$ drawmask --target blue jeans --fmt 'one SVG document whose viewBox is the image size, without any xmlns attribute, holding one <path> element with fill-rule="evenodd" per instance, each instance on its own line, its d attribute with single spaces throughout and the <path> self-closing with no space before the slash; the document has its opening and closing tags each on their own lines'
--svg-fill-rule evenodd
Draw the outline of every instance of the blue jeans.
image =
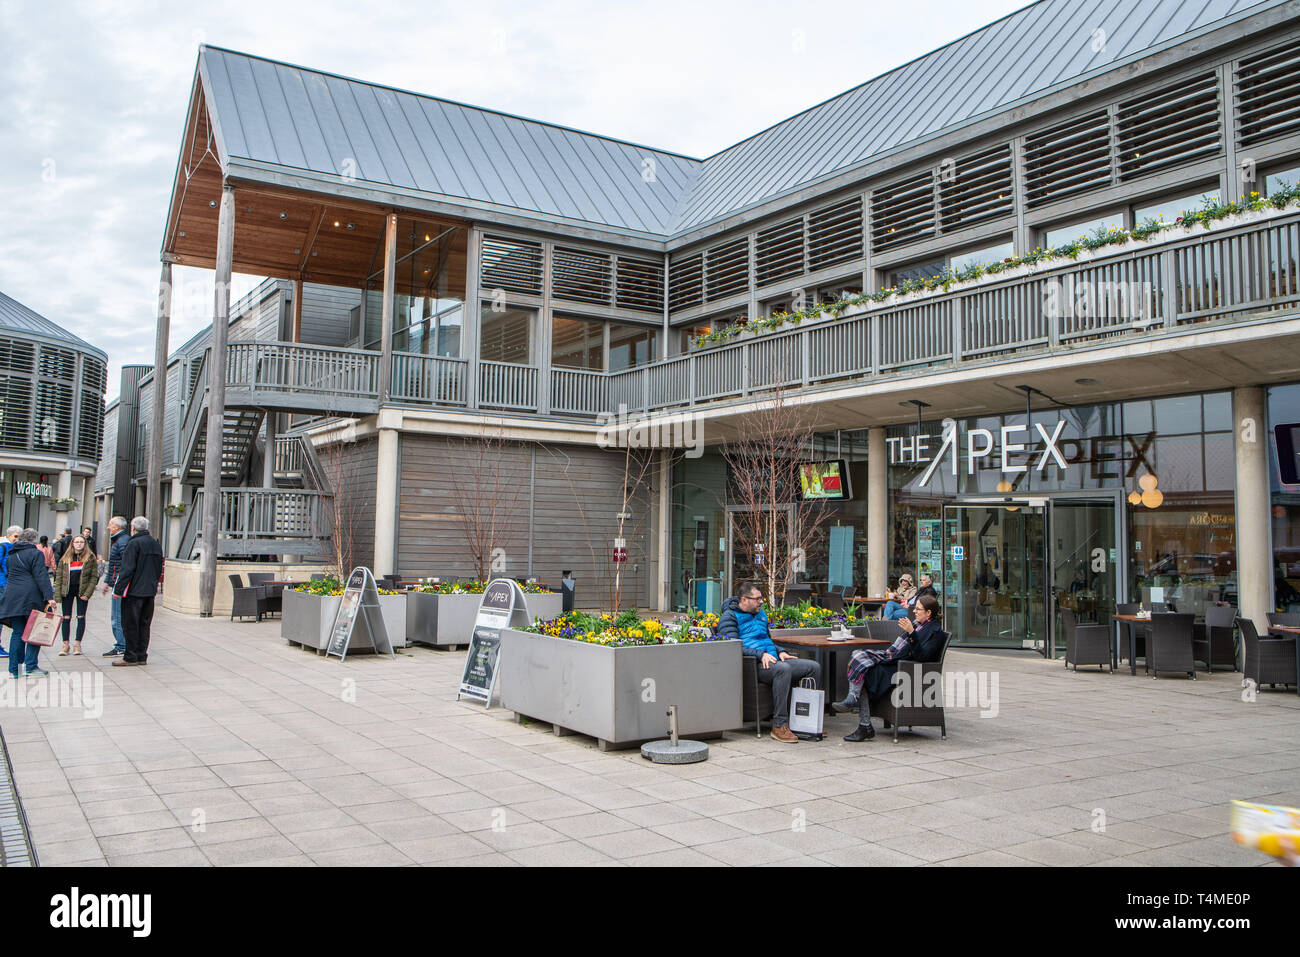
<svg viewBox="0 0 1300 957">
<path fill-rule="evenodd" d="M 909 609 L 905 606 L 891 599 L 884 607 L 882 611 L 882 618 L 893 620 L 900 620 L 909 616 Z"/>
<path fill-rule="evenodd" d="M 12 677 L 19 677 L 19 662 L 25 658 L 25 668 L 29 672 L 38 666 L 38 658 L 41 646 L 33 644 L 27 644 L 22 641 L 22 635 L 27 625 L 27 616 L 7 619 L 0 624 L 7 625 L 13 629 L 9 647 L 9 670 Z"/>
<path fill-rule="evenodd" d="M 124 653 L 126 648 L 125 638 L 122 626 L 121 615 L 122 599 L 116 598 L 110 593 L 109 599 L 110 603 L 110 618 L 111 628 L 114 638 L 114 650 L 120 653 Z"/>
</svg>

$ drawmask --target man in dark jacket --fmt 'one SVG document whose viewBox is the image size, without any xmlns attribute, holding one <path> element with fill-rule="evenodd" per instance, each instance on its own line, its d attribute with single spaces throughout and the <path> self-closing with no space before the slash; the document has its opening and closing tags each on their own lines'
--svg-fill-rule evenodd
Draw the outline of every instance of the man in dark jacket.
<svg viewBox="0 0 1300 957">
<path fill-rule="evenodd" d="M 127 524 L 125 519 L 119 516 L 113 516 L 109 522 L 109 530 L 111 541 L 104 581 L 102 588 L 105 594 L 109 594 L 115 585 L 125 549 L 130 536 L 126 529 Z M 104 654 L 103 657 L 116 657 L 124 654 L 126 647 L 121 615 L 122 603 L 115 594 L 111 597 L 110 618 L 111 629 L 114 636 L 114 647 Z"/>
<path fill-rule="evenodd" d="M 71 544 L 73 537 L 71 528 L 64 529 L 61 537 L 56 541 L 52 547 L 55 557 L 56 563 L 61 559 L 64 552 Z"/>
<path fill-rule="evenodd" d="M 771 738 L 784 743 L 798 743 L 798 738 L 789 728 L 789 699 L 792 686 L 805 678 L 820 679 L 820 666 L 817 662 L 797 657 L 780 649 L 771 639 L 767 617 L 762 608 L 762 590 L 756 583 L 748 582 L 741 586 L 738 596 L 730 598 L 724 603 L 717 631 L 726 638 L 741 641 L 743 656 L 758 658 L 758 680 L 772 685 L 773 709 Z"/>
<path fill-rule="evenodd" d="M 18 679 L 20 663 L 25 663 L 27 676 L 43 676 L 48 673 L 38 667 L 40 645 L 23 643 L 22 638 L 30 612 L 46 606 L 52 610 L 56 608 L 44 556 L 36 546 L 38 531 L 29 528 L 24 530 L 7 555 L 8 581 L 0 601 L 0 622 L 13 628 L 9 651 L 9 676 Z"/>
<path fill-rule="evenodd" d="M 121 612 L 122 627 L 125 640 L 125 652 L 122 658 L 113 662 L 113 666 L 133 666 L 146 665 L 155 598 L 163 564 L 162 550 L 157 540 L 149 534 L 149 520 L 142 515 L 131 520 L 132 535 L 124 550 L 113 588 L 115 598 L 122 603 Z"/>
</svg>

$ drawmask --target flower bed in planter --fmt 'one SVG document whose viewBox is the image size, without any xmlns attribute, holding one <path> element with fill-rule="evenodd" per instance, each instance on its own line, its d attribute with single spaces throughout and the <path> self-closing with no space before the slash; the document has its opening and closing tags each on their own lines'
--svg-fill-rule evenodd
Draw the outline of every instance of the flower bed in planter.
<svg viewBox="0 0 1300 957">
<path fill-rule="evenodd" d="M 423 583 L 407 592 L 405 632 L 412 643 L 437 647 L 464 645 L 469 641 L 484 587 L 483 581 L 464 582 Z M 530 620 L 549 619 L 559 615 L 562 607 L 562 596 L 534 585 L 523 585 Z"/>
<path fill-rule="evenodd" d="M 680 624 L 638 619 L 634 614 L 595 616 L 571 613 L 534 626 L 534 630 L 503 629 L 498 669 L 501 704 L 519 715 L 550 723 L 557 728 L 595 737 L 602 750 L 629 746 L 668 735 L 667 705 L 677 705 L 679 733 L 685 736 L 716 734 L 742 725 L 741 642 L 717 639 L 703 617 Z"/>
<path fill-rule="evenodd" d="M 342 589 L 336 579 L 324 579 L 298 589 L 285 589 L 282 593 L 281 636 L 289 642 L 321 651 L 327 647 L 330 633 L 342 596 Z M 406 595 L 402 593 L 386 593 L 381 590 L 379 597 L 380 609 L 388 635 L 394 649 L 406 647 L 410 644 L 406 628 Z M 369 650 L 364 647 L 350 646 L 349 653 Z M 328 587 L 331 582 L 337 587 Z"/>
</svg>

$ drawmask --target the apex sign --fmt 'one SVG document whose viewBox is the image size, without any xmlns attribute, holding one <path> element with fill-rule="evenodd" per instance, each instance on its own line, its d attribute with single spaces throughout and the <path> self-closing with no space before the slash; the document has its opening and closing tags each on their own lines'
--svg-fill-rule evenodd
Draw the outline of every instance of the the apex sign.
<svg viewBox="0 0 1300 957">
<path fill-rule="evenodd" d="M 930 463 L 917 484 L 922 487 L 928 485 L 933 475 L 945 458 L 949 458 L 952 476 L 958 476 L 959 462 L 964 460 L 967 474 L 975 474 L 977 464 L 996 454 L 1000 461 L 1001 472 L 1005 474 L 1025 473 L 1032 468 L 1040 473 L 1053 461 L 1064 471 L 1068 464 L 1058 445 L 1067 423 L 1060 418 L 1050 430 L 1041 423 L 1033 423 L 1041 444 L 1032 451 L 1026 440 L 1032 438 L 1030 427 L 1026 425 L 1005 425 L 996 430 L 981 428 L 963 428 L 952 419 L 944 419 L 939 448 L 931 456 L 929 443 L 935 436 L 925 433 L 909 437 L 887 438 L 890 464 L 908 463 Z M 1031 462 L 1013 463 L 1010 459 L 1011 455 L 1021 456 L 1030 455 Z M 1037 461 L 1031 461 L 1036 451 Z"/>
</svg>

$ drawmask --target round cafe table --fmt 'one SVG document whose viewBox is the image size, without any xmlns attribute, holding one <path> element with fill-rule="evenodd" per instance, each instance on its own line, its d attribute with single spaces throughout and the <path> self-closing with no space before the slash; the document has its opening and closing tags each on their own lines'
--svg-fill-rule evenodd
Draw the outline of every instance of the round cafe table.
<svg viewBox="0 0 1300 957">
<path fill-rule="evenodd" d="M 834 694 L 836 677 L 838 673 L 835 669 L 837 652 L 842 649 L 855 650 L 861 648 L 889 646 L 892 642 L 882 639 L 875 639 L 864 637 L 854 637 L 843 640 L 831 640 L 829 628 L 825 633 L 800 636 L 774 636 L 772 641 L 779 646 L 798 647 L 811 649 L 822 670 L 822 686 L 825 691 L 825 714 L 832 714 L 831 701 Z"/>
</svg>

